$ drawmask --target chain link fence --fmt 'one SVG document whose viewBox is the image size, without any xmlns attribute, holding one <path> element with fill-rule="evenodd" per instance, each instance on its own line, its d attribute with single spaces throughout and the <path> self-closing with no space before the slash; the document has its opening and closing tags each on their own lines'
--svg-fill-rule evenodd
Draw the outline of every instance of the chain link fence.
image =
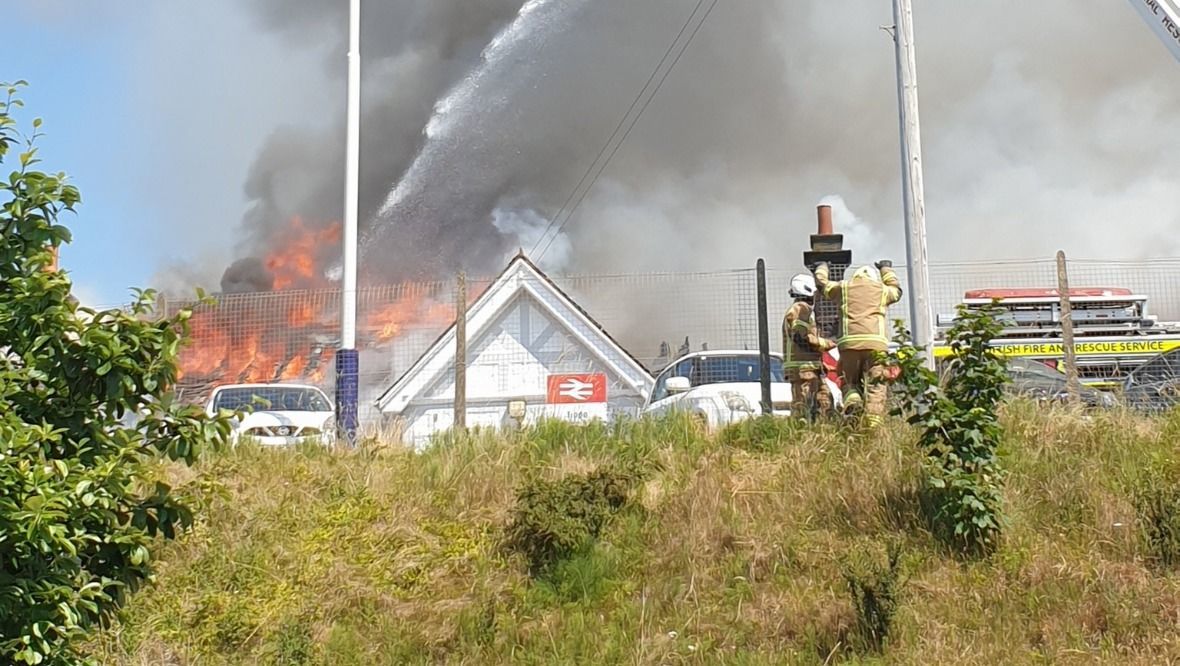
<svg viewBox="0 0 1180 666">
<path fill-rule="evenodd" d="M 213 387 L 222 383 L 287 381 L 316 384 L 331 394 L 334 383 L 334 353 L 340 342 L 340 292 L 330 290 L 221 295 L 214 304 L 179 301 L 166 302 L 163 309 L 170 314 L 182 308 L 192 308 L 192 342 L 182 351 L 181 399 L 202 401 Z M 588 275 L 553 276 L 550 280 L 636 360 L 653 373 L 688 350 L 758 349 L 756 273 L 751 269 L 690 273 Z M 358 295 L 358 348 L 360 352 L 362 421 L 377 418 L 373 403 L 449 329 L 455 319 L 455 281 L 449 280 L 362 288 Z M 1148 310 L 1162 321 L 1180 321 L 1180 262 L 1180 258 L 1139 261 L 1069 261 L 1071 287 L 1123 287 L 1148 297 Z M 933 264 L 930 269 L 932 309 L 936 315 L 950 316 L 966 291 L 993 288 L 1057 288 L 1056 262 L 1047 260 Z M 787 286 L 796 271 L 772 267 L 766 271 L 772 350 L 781 351 L 780 318 L 790 302 Z M 497 346 L 507 383 L 521 350 L 496 337 L 470 343 Z M 468 302 L 475 302 L 493 279 L 468 280 Z M 892 318 L 909 319 L 905 299 L 889 312 Z M 907 292 L 904 270 L 899 273 Z"/>
</svg>

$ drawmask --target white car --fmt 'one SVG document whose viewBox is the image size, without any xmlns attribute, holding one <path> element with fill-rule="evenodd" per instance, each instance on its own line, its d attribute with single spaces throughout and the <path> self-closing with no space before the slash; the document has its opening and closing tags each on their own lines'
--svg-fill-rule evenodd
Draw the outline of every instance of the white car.
<svg viewBox="0 0 1180 666">
<path fill-rule="evenodd" d="M 757 351 L 701 351 L 680 358 L 658 374 L 652 391 L 642 410 L 644 414 L 658 415 L 676 411 L 689 411 L 710 430 L 716 430 L 761 413 L 760 357 Z M 772 413 L 777 416 L 790 416 L 791 386 L 784 378 L 781 355 L 771 353 L 771 389 Z M 840 403 L 840 393 L 836 385 L 825 377 L 836 405 Z"/>
<path fill-rule="evenodd" d="M 324 392 L 315 386 L 296 384 L 238 384 L 221 386 L 213 390 L 205 410 L 211 417 L 223 409 L 246 412 L 240 421 L 235 420 L 231 441 L 235 444 L 243 437 L 249 437 L 266 446 L 286 446 L 308 441 L 331 445 L 335 434 L 335 419 L 333 406 Z"/>
</svg>

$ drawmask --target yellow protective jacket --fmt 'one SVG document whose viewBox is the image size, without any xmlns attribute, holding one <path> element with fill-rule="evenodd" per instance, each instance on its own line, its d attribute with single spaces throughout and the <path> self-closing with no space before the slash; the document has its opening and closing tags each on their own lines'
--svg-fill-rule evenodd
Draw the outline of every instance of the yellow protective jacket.
<svg viewBox="0 0 1180 666">
<path fill-rule="evenodd" d="M 841 336 L 837 342 L 839 349 L 878 351 L 886 351 L 889 343 L 889 331 L 886 313 L 888 307 L 901 299 L 901 291 L 896 273 L 889 267 L 881 267 L 879 280 L 871 267 L 860 267 L 849 278 L 839 282 L 829 282 L 828 266 L 824 264 L 816 269 L 815 277 L 817 285 L 826 299 L 833 300 L 839 305 L 841 316 Z"/>
<path fill-rule="evenodd" d="M 795 301 L 786 312 L 783 322 L 784 369 L 818 369 L 822 367 L 822 352 L 832 348 L 836 345 L 831 341 L 820 336 L 815 320 L 812 306 L 804 301 Z"/>
</svg>

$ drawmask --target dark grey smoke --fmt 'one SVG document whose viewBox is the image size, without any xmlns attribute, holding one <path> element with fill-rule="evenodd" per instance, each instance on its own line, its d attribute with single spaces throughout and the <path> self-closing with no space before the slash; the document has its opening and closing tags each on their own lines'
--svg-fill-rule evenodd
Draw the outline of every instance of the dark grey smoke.
<svg viewBox="0 0 1180 666">
<path fill-rule="evenodd" d="M 221 293 L 246 293 L 273 290 L 275 279 L 262 260 L 251 257 L 235 261 L 225 271 L 221 280 Z"/>
<path fill-rule="evenodd" d="M 825 196 L 840 194 L 851 211 L 836 223 L 854 225 L 857 257 L 902 256 L 893 45 L 879 27 L 892 22 L 888 1 L 721 2 L 607 172 L 568 226 L 569 269 L 585 271 L 694 270 L 747 265 L 760 254 L 777 266 L 794 266 L 813 223 L 813 205 Z M 1180 204 L 1170 175 L 1180 170 L 1180 70 L 1125 3 L 1102 0 L 1047 0 L 1035 3 L 953 3 L 916 1 L 931 257 L 936 260 L 1046 256 L 1061 246 L 1077 256 L 1145 256 L 1177 253 Z M 695 4 L 681 0 L 591 0 L 570 19 L 526 40 L 484 88 L 456 141 L 440 153 L 422 186 L 372 238 L 361 272 L 371 281 L 496 270 L 504 255 L 536 238 L 525 222 L 554 216 Z M 522 0 L 395 0 L 366 3 L 361 215 L 367 226 L 425 141 L 422 131 L 437 100 L 480 64 L 480 50 L 517 15 Z M 262 254 L 283 234 L 291 215 L 317 225 L 340 219 L 342 195 L 342 100 L 329 100 L 321 111 L 338 119 L 330 131 L 279 129 L 258 157 L 245 186 L 252 205 L 244 218 L 243 255 Z M 288 37 L 292 48 L 321 42 L 325 29 L 344 26 L 344 0 L 252 0 L 248 3 L 263 25 Z M 343 47 L 325 65 L 336 79 L 344 77 Z M 1135 233 L 1109 226 L 1130 214 L 1141 224 Z"/>
</svg>

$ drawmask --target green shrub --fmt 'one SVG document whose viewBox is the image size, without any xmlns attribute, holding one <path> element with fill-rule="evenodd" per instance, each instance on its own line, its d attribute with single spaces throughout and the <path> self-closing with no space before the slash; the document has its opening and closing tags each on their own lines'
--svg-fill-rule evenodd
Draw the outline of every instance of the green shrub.
<svg viewBox="0 0 1180 666">
<path fill-rule="evenodd" d="M 308 623 L 298 618 L 291 618 L 281 623 L 270 640 L 271 654 L 269 662 L 275 666 L 303 666 L 312 663 L 314 655 L 314 646 Z"/>
<path fill-rule="evenodd" d="M 786 445 L 792 442 L 799 433 L 800 421 L 796 419 L 785 419 L 767 415 L 760 415 L 728 426 L 719 433 L 719 441 L 724 445 L 753 452 L 773 452 L 780 451 Z"/>
<path fill-rule="evenodd" d="M 995 549 L 1004 522 L 1002 488 L 1005 475 L 998 454 L 1003 435 L 998 413 L 1009 377 L 1004 359 L 989 344 L 1002 330 L 995 305 L 973 310 L 960 306 L 956 322 L 947 335 L 952 353 L 947 365 L 947 382 L 941 387 L 937 373 L 924 366 L 921 352 L 912 345 L 907 331 L 897 322 L 898 351 L 889 360 L 901 368 L 900 380 L 893 387 L 898 399 L 894 412 L 921 429 L 919 444 L 927 454 L 926 493 L 936 507 L 932 518 L 936 534 L 964 554 L 981 554 Z"/>
<path fill-rule="evenodd" d="M 895 543 L 888 545 L 884 563 L 876 552 L 863 551 L 844 561 L 842 568 L 842 575 L 848 587 L 852 600 L 856 618 L 854 647 L 863 652 L 879 653 L 883 650 L 892 626 L 898 605 L 898 598 L 903 584 L 900 546 Z"/>
<path fill-rule="evenodd" d="M 548 571 L 557 563 L 590 546 L 613 515 L 626 504 L 634 479 L 633 475 L 609 469 L 601 469 L 586 475 L 571 475 L 555 481 L 533 479 L 527 482 L 518 491 L 512 522 L 507 529 L 506 542 L 509 548 L 526 556 L 531 575 L 539 575 Z"/>
<path fill-rule="evenodd" d="M 96 311 L 77 306 L 67 275 L 54 267 L 53 252 L 71 237 L 57 219 L 80 202 L 80 195 L 64 176 L 35 171 L 39 120 L 34 120 L 32 136 L 25 138 L 9 112 L 20 105 L 16 86 L 0 85 L 7 93 L 0 100 L 0 163 L 10 148 L 20 144 L 19 163 L 0 184 L 0 444 L 0 663 L 85 664 L 75 646 L 110 619 L 126 598 L 149 577 L 153 537 L 171 538 L 192 522 L 191 501 L 155 478 L 153 463 L 162 455 L 191 464 L 205 445 L 225 441 L 229 428 L 228 419 L 207 419 L 201 409 L 176 404 L 170 391 L 178 376 L 177 353 L 186 333 L 188 312 L 167 319 L 153 316 L 151 292 L 140 292 L 129 310 Z"/>
<path fill-rule="evenodd" d="M 1162 461 L 1155 464 L 1145 472 L 1133 490 L 1132 497 L 1139 523 L 1141 537 L 1149 559 L 1160 568 L 1171 569 L 1180 564 L 1180 488 L 1174 468 L 1174 464 L 1169 461 Z"/>
</svg>

